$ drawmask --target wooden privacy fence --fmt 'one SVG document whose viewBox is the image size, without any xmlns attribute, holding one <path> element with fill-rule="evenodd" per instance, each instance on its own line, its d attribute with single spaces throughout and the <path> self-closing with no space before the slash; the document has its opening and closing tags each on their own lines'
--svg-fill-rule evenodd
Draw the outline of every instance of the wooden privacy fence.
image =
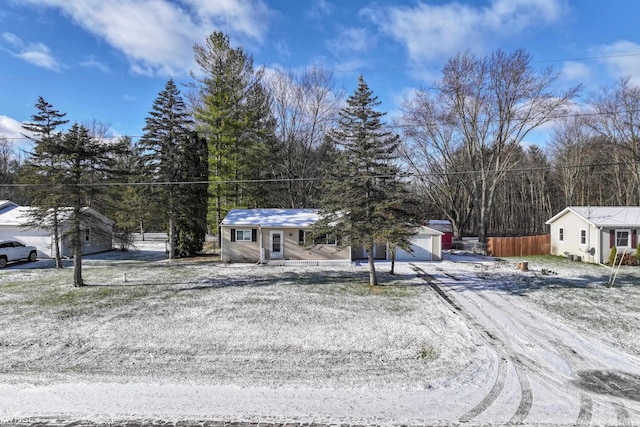
<svg viewBox="0 0 640 427">
<path fill-rule="evenodd" d="M 487 248 L 487 253 L 490 255 L 500 257 L 518 256 L 539 255 L 545 255 L 550 254 L 550 234 L 544 235 L 529 236 L 517 237 L 492 237 L 488 239 Z"/>
</svg>

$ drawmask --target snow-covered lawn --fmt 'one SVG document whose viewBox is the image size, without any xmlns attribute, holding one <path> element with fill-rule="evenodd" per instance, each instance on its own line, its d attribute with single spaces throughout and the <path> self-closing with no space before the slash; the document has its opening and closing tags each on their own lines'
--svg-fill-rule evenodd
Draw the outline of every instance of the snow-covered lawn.
<svg viewBox="0 0 640 427">
<path fill-rule="evenodd" d="M 289 416 L 300 421 L 451 423 L 452 419 L 437 410 L 463 412 L 489 390 L 497 369 L 494 351 L 456 310 L 451 308 L 424 278 L 417 278 L 412 264 L 399 263 L 395 277 L 387 274 L 389 263 L 378 264 L 382 286 L 369 288 L 366 267 L 265 267 L 250 265 L 226 265 L 205 260 L 164 261 L 164 252 L 150 246 L 128 253 L 117 252 L 89 257 L 84 261 L 84 279 L 91 286 L 73 289 L 70 268 L 57 272 L 47 261 L 13 266 L 0 272 L 0 416 L 33 417 L 66 414 L 70 417 L 172 417 L 185 418 L 208 417 L 241 420 L 281 420 Z M 549 257 L 529 258 L 530 273 L 515 270 L 517 259 L 498 261 L 451 255 L 447 261 L 417 265 L 432 276 L 468 274 L 476 278 L 463 292 L 492 290 L 517 307 L 531 307 L 552 321 L 575 329 L 635 358 L 640 357 L 639 331 L 640 269 L 623 267 L 614 288 L 606 287 L 609 269 Z M 93 393 L 101 394 L 101 399 L 86 398 Z"/>
</svg>

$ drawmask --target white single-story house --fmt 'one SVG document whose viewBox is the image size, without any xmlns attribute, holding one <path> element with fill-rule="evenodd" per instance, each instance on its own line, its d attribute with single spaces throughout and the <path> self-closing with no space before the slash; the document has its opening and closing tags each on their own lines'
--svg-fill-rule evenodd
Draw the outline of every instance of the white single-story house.
<svg viewBox="0 0 640 427">
<path fill-rule="evenodd" d="M 349 246 L 341 247 L 333 236 L 329 236 L 321 242 L 310 241 L 311 236 L 310 231 L 313 224 L 319 220 L 319 210 L 313 209 L 232 209 L 220 224 L 221 234 L 221 258 L 223 262 L 279 263 L 304 264 L 323 263 L 351 263 L 351 250 Z"/>
<path fill-rule="evenodd" d="M 319 219 L 320 211 L 316 209 L 234 209 L 229 212 L 221 223 L 221 258 L 223 262 L 237 262 L 299 264 L 311 264 L 350 263 L 352 259 L 366 258 L 362 248 L 352 248 L 347 245 L 341 245 L 334 236 L 328 236 L 321 241 L 310 241 L 312 227 Z M 428 227 L 420 227 L 416 235 L 411 238 L 413 253 L 396 248 L 396 261 L 432 261 L 441 259 L 441 237 L 443 233 Z M 391 253 L 385 249 L 386 244 L 382 243 L 374 248 L 374 258 L 379 259 L 390 259 Z"/>
<path fill-rule="evenodd" d="M 22 206 L 7 200 L 0 200 L 0 240 L 17 240 L 27 245 L 32 245 L 36 247 L 40 258 L 54 258 L 54 238 L 52 229 L 42 226 L 25 226 L 29 220 L 29 213 L 32 207 Z M 82 211 L 86 217 L 81 224 L 83 240 L 82 245 L 82 254 L 89 254 L 107 251 L 113 248 L 113 222 L 92 208 L 86 207 Z M 71 240 L 69 235 L 70 225 L 68 208 L 62 208 L 60 218 L 61 231 L 60 250 L 62 257 L 68 257 L 72 256 Z"/>
<path fill-rule="evenodd" d="M 596 263 L 606 263 L 612 247 L 616 247 L 618 253 L 625 251 L 629 253 L 635 253 L 638 242 L 637 234 L 640 229 L 640 207 L 584 206 L 575 206 L 566 208 L 545 222 L 550 225 L 551 243 L 551 254 L 555 255 L 566 256 L 571 259 Z"/>
</svg>

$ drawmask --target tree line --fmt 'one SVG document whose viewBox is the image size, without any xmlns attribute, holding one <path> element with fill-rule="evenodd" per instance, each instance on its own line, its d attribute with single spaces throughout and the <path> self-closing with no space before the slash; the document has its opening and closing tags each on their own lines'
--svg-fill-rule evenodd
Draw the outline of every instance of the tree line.
<svg viewBox="0 0 640 427">
<path fill-rule="evenodd" d="M 497 51 L 483 58 L 464 52 L 447 61 L 440 77 L 430 86 L 417 90 L 403 102 L 401 112 L 391 123 L 382 123 L 377 100 L 362 77 L 355 92 L 348 97 L 329 71 L 316 67 L 299 73 L 258 68 L 244 48 L 232 46 L 226 33 L 214 32 L 193 49 L 198 70 L 194 70 L 182 93 L 174 80 L 169 80 L 153 102 L 140 140 L 107 137 L 107 128 L 98 122 L 68 125 L 66 117 L 41 97 L 36 104 L 36 112 L 24 128 L 34 147 L 26 156 L 13 153 L 7 140 L 0 138 L 0 198 L 43 208 L 43 213 L 62 206 L 92 206 L 116 221 L 116 230 L 123 240 L 133 231 L 169 231 L 171 256 L 190 256 L 201 251 L 206 233 L 217 234 L 217 226 L 233 207 L 323 208 L 332 213 L 349 208 L 356 213 L 355 201 L 362 193 L 379 204 L 363 211 L 364 218 L 373 213 L 382 221 L 365 233 L 379 237 L 385 232 L 402 242 L 405 230 L 393 230 L 392 221 L 404 223 L 440 219 L 451 219 L 455 236 L 477 235 L 483 243 L 490 235 L 516 235 L 545 233 L 545 221 L 567 205 L 640 205 L 640 88 L 627 78 L 583 97 L 583 85 L 559 90 L 558 73 L 551 68 L 534 69 L 530 55 L 522 49 L 511 52 Z M 525 144 L 532 132 L 544 126 L 554 128 L 546 147 Z"/>
</svg>

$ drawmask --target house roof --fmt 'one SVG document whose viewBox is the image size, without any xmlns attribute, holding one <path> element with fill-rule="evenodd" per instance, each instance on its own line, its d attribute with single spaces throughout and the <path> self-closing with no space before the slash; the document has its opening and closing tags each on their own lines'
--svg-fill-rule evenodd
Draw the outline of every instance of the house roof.
<svg viewBox="0 0 640 427">
<path fill-rule="evenodd" d="M 254 226 L 271 227 L 294 228 L 302 228 L 312 226 L 319 218 L 319 210 L 315 209 L 232 209 L 226 216 L 221 223 L 222 226 Z"/>
<path fill-rule="evenodd" d="M 30 221 L 29 214 L 32 207 L 24 206 L 20 206 L 12 202 L 6 201 L 0 201 L 0 225 L 11 226 L 20 226 Z M 102 222 L 110 225 L 114 225 L 114 222 L 92 208 L 85 207 L 81 210 L 97 218 Z M 60 216 L 60 220 L 64 221 L 68 219 L 70 215 L 70 208 L 61 208 Z M 7 203 L 3 204 L 3 202 L 9 202 Z"/>
<path fill-rule="evenodd" d="M 591 206 L 575 206 L 568 207 L 548 220 L 545 224 L 550 224 L 570 212 L 574 213 L 593 225 L 597 227 L 640 227 L 640 207 Z"/>
<path fill-rule="evenodd" d="M 451 221 L 447 220 L 429 220 L 426 225 L 436 230 L 446 232 L 452 232 L 453 230 Z"/>
<path fill-rule="evenodd" d="M 17 204 L 9 200 L 0 200 L 0 212 L 5 209 L 9 207 L 13 207 L 18 206 Z"/>
<path fill-rule="evenodd" d="M 4 206 L 2 205 L 2 201 L 0 201 L 0 225 L 8 225 L 17 226 L 23 224 L 28 221 L 28 217 L 30 208 L 21 206 L 11 203 Z"/>
</svg>

